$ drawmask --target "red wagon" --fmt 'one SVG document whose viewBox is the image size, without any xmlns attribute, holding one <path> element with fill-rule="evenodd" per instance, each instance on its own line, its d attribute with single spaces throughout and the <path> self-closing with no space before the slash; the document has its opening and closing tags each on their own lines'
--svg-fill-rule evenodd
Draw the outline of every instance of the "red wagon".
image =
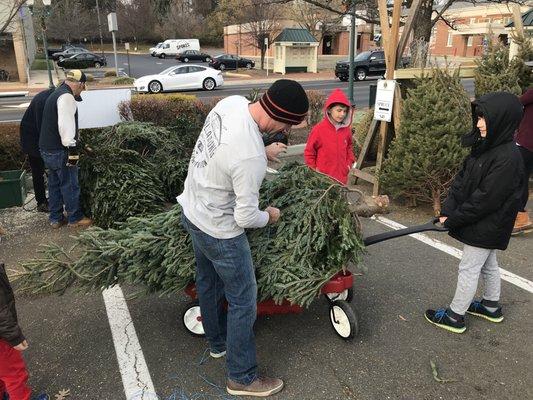
<svg viewBox="0 0 533 400">
<path fill-rule="evenodd" d="M 356 336 L 359 330 L 358 313 L 352 304 L 354 275 L 349 271 L 341 271 L 334 276 L 321 288 L 321 292 L 330 304 L 329 309 L 330 321 L 335 332 L 343 339 L 350 339 Z M 204 336 L 201 313 L 194 283 L 190 283 L 185 290 L 186 294 L 190 296 L 192 300 L 187 306 L 182 315 L 182 321 L 187 331 L 194 336 Z M 387 232 L 371 236 L 364 239 L 365 246 L 367 246 L 387 240 L 415 233 L 427 231 L 447 231 L 438 223 L 438 219 L 434 219 L 428 223 L 395 231 Z M 293 304 L 285 300 L 278 305 L 271 298 L 257 303 L 257 316 L 266 315 L 300 313 L 304 310 L 301 306 Z"/>
</svg>

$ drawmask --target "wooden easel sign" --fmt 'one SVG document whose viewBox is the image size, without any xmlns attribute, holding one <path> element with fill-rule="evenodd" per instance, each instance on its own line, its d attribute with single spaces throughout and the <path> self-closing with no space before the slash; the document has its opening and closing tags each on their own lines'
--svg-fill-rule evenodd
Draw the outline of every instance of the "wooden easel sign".
<svg viewBox="0 0 533 400">
<path fill-rule="evenodd" d="M 378 80 L 376 96 L 376 100 L 374 110 L 374 119 L 381 121 L 391 122 L 393 110 L 394 97 L 396 82 L 393 80 Z"/>
</svg>

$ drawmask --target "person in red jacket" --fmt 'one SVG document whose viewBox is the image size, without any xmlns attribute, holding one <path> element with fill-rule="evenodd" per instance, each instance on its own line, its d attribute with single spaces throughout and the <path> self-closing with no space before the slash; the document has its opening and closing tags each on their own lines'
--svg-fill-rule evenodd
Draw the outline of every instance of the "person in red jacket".
<svg viewBox="0 0 533 400">
<path fill-rule="evenodd" d="M 347 184 L 349 171 L 355 160 L 352 145 L 352 135 L 351 131 L 352 111 L 350 104 L 346 96 L 340 89 L 335 89 L 327 100 L 324 109 L 324 118 L 321 122 L 314 126 L 308 138 L 304 153 L 305 162 L 309 167 L 327 175 L 345 185 Z"/>
<path fill-rule="evenodd" d="M 526 178 L 522 198 L 522 204 L 521 209 L 516 218 L 513 231 L 513 235 L 520 233 L 526 233 L 533 230 L 533 225 L 525 208 L 529 197 L 529 177 L 533 171 L 533 88 L 529 88 L 520 98 L 520 101 L 524 107 L 524 113 L 515 138 L 522 157 L 525 169 L 525 174 Z"/>
</svg>

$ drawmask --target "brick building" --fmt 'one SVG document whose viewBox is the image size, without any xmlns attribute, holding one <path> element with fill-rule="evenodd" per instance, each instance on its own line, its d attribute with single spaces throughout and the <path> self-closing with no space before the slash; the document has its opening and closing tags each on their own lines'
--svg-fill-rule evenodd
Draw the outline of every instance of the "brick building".
<svg viewBox="0 0 533 400">
<path fill-rule="evenodd" d="M 509 30 L 505 28 L 512 20 L 512 10 L 507 4 L 493 3 L 479 3 L 475 4 L 463 2 L 458 2 L 450 7 L 444 14 L 445 19 L 456 29 L 453 29 L 442 20 L 438 21 L 433 29 L 430 45 L 430 55 L 436 56 L 476 57 L 482 55 L 485 46 L 489 40 L 499 40 L 507 44 L 509 37 Z M 521 6 L 521 12 L 525 12 L 532 6 Z"/>
<path fill-rule="evenodd" d="M 244 56 L 260 56 L 260 49 L 254 44 L 256 40 L 253 33 L 255 29 L 249 24 L 242 24 L 240 25 L 232 25 L 224 27 L 224 52 L 232 54 L 238 54 Z M 321 39 L 319 44 L 318 51 L 319 55 L 349 55 L 349 43 L 350 29 L 349 20 L 345 19 L 342 23 L 334 27 L 321 38 L 317 32 L 311 32 L 316 38 Z M 363 51 L 377 47 L 374 41 L 374 25 L 365 23 L 364 21 L 357 19 L 357 52 Z M 270 37 L 274 38 L 286 28 L 302 28 L 301 24 L 294 20 L 287 19 L 278 21 L 274 24 L 265 24 L 271 27 Z M 268 56 L 272 56 L 273 47 L 269 46 Z"/>
</svg>

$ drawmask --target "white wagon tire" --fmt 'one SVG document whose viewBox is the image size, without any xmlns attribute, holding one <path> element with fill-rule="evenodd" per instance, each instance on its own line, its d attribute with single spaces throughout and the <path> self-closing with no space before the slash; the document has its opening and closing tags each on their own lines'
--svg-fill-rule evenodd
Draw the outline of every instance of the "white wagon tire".
<svg viewBox="0 0 533 400">
<path fill-rule="evenodd" d="M 357 335 L 359 330 L 357 313 L 350 304 L 342 300 L 337 300 L 331 303 L 329 313 L 332 326 L 337 335 L 346 340 L 352 339 Z"/>
<path fill-rule="evenodd" d="M 187 331 L 193 336 L 198 337 L 204 337 L 205 333 L 202 322 L 201 315 L 200 307 L 198 301 L 193 301 L 187 305 L 186 309 L 182 314 L 182 322 Z"/>
</svg>

